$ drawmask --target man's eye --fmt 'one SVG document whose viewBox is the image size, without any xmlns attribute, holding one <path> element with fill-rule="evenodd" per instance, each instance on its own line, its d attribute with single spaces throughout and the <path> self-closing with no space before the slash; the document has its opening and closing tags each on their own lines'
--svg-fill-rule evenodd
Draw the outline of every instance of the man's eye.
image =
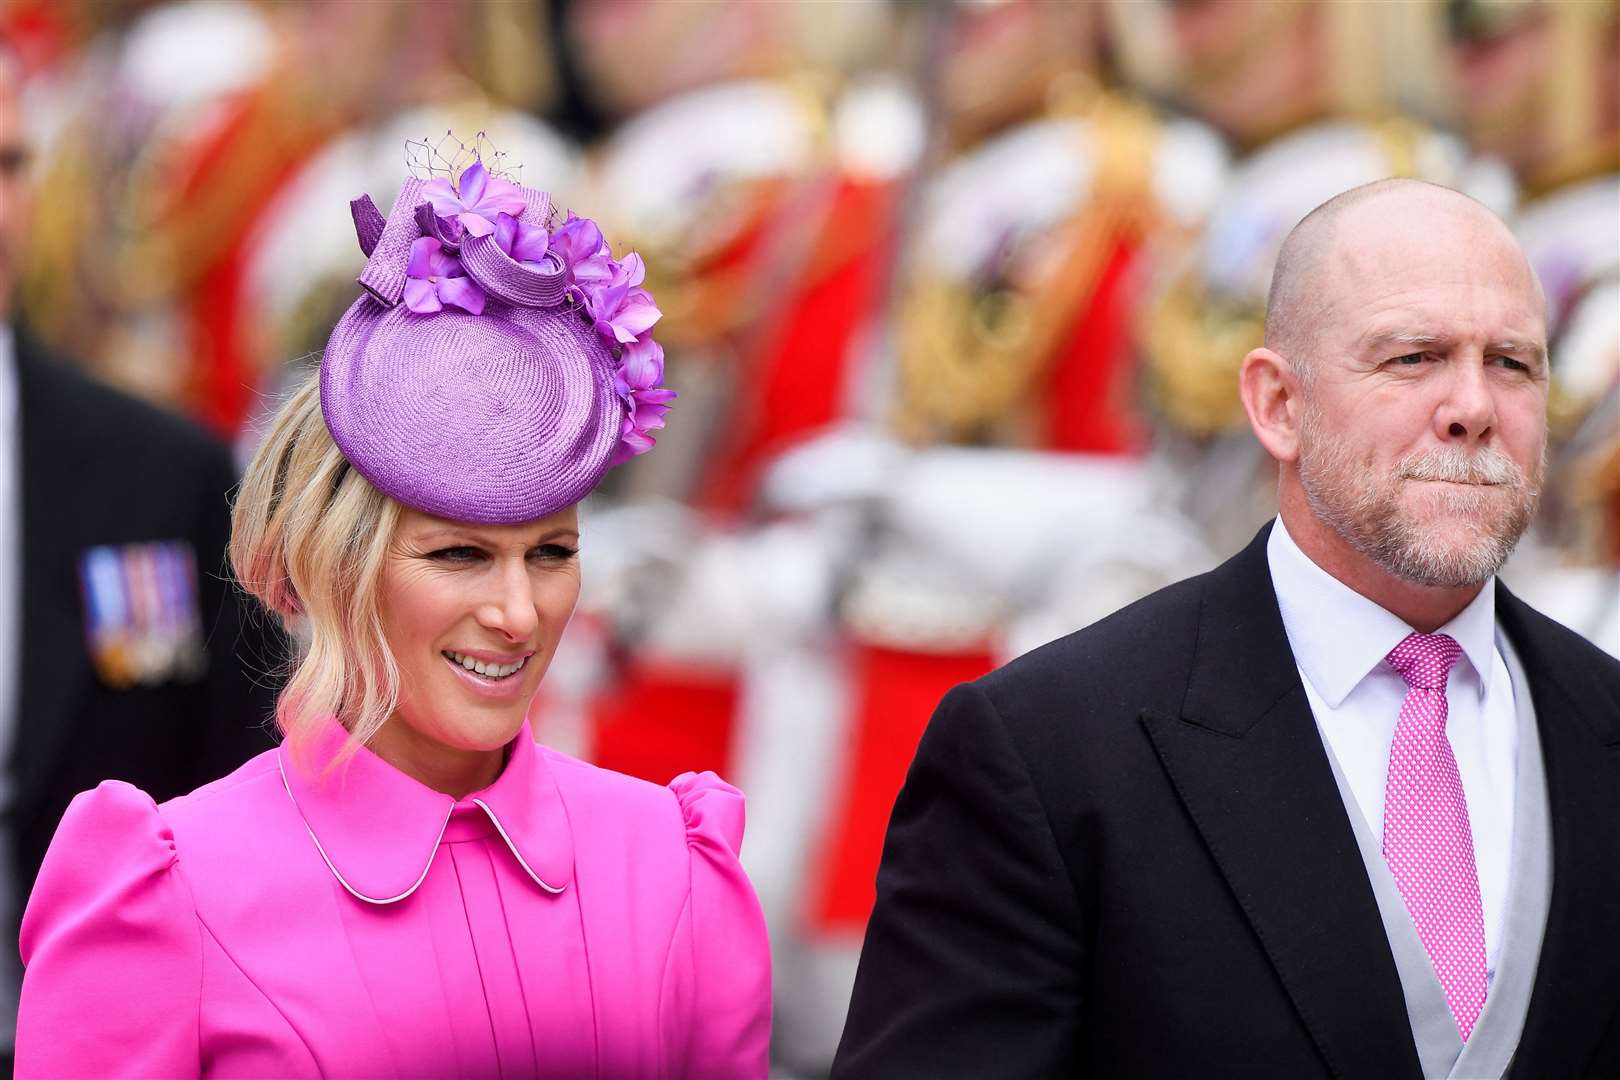
<svg viewBox="0 0 1620 1080">
<path fill-rule="evenodd" d="M 1411 366 L 1421 364 L 1425 358 L 1425 354 L 1421 353 L 1413 353 L 1393 358 L 1390 363 L 1407 366 Z"/>
<path fill-rule="evenodd" d="M 1515 358 L 1508 356 L 1497 356 L 1492 358 L 1500 362 L 1503 367 L 1509 370 L 1521 372 L 1527 372 L 1531 370 L 1529 365 Z"/>
</svg>

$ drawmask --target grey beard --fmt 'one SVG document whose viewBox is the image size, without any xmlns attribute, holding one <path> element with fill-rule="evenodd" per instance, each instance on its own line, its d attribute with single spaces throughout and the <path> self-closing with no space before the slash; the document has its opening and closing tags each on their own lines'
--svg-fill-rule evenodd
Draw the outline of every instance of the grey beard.
<svg viewBox="0 0 1620 1080">
<path fill-rule="evenodd" d="M 1402 458 L 1387 476 L 1375 476 L 1353 454 L 1347 443 L 1322 429 L 1319 417 L 1307 406 L 1301 433 L 1300 478 L 1307 502 L 1314 515 L 1385 571 L 1410 582 L 1429 587 L 1456 588 L 1482 583 L 1498 571 L 1509 557 L 1533 516 L 1539 496 L 1540 466 L 1535 482 L 1528 481 L 1520 467 L 1500 451 L 1489 447 L 1470 453 L 1457 448 L 1439 448 Z M 1402 484 L 1414 480 L 1448 480 L 1457 483 L 1506 486 L 1516 496 L 1504 514 L 1488 488 L 1455 488 L 1436 493 L 1459 520 L 1465 521 L 1473 536 L 1461 544 L 1403 513 L 1399 499 Z"/>
</svg>

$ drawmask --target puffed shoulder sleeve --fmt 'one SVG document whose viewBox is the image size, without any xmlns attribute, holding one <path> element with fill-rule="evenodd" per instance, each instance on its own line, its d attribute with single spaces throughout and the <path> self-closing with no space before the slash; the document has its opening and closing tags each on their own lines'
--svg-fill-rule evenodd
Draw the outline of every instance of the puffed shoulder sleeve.
<svg viewBox="0 0 1620 1080">
<path fill-rule="evenodd" d="M 196 1076 L 199 1072 L 199 999 L 202 963 L 200 929 L 188 888 L 178 875 L 174 837 L 149 796 L 127 783 L 108 781 L 74 799 L 55 834 L 23 917 L 20 944 L 24 970 L 16 1043 L 16 1075 L 20 1078 Z"/>
<path fill-rule="evenodd" d="M 738 859 L 744 828 L 744 795 L 710 772 L 683 774 L 670 783 L 683 815 L 690 865 L 690 891 L 672 946 L 664 983 L 664 1015 L 678 1075 L 694 1078 L 765 1078 L 767 1071 L 771 1005 L 770 951 L 762 909 Z"/>
</svg>

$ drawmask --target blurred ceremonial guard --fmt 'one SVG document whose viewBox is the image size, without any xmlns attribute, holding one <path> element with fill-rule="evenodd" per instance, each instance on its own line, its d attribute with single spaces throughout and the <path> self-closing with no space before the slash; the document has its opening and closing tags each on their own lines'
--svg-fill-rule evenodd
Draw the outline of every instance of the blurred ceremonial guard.
<svg viewBox="0 0 1620 1080">
<path fill-rule="evenodd" d="M 819 166 L 822 105 L 803 87 L 764 78 L 726 81 L 676 96 L 630 118 L 600 149 L 594 170 L 582 186 L 588 212 L 645 256 L 662 309 L 669 384 L 679 390 L 680 421 L 659 434 L 663 461 L 635 462 L 608 481 L 613 494 L 628 498 L 650 488 L 692 497 L 716 447 L 739 425 L 730 418 L 749 383 L 769 376 L 751 351 L 778 279 L 797 272 L 797 250 L 784 250 L 797 217 L 792 212 Z M 583 605 L 600 607 L 607 646 L 602 692 L 587 705 L 591 761 L 661 783 L 685 769 L 710 768 L 731 775 L 738 695 L 738 641 L 747 635 L 727 586 L 740 579 L 712 556 L 727 545 L 727 536 L 694 510 L 662 504 L 656 514 L 634 514 L 636 526 L 609 540 L 614 519 L 586 522 L 595 543 L 614 543 L 617 589 L 598 589 Z"/>
<path fill-rule="evenodd" d="M 1168 120 L 1130 96 L 1101 87 L 1096 9 L 1021 3 L 984 12 L 958 6 L 934 87 L 934 145 L 964 147 L 924 180 L 904 249 L 895 303 L 892 393 L 870 413 L 901 440 L 922 447 L 911 471 L 891 480 L 875 515 L 873 544 L 853 578 L 842 608 L 856 651 L 855 710 L 840 803 L 829 826 L 813 923 L 824 934 L 857 941 L 865 926 L 887 813 L 933 703 L 949 686 L 989 670 L 1011 621 L 1040 600 L 1025 574 L 1031 564 L 1050 570 L 1074 520 L 1053 510 L 1074 497 L 1069 487 L 1118 492 L 1111 480 L 1124 468 L 1138 487 L 1152 482 L 1134 466 L 1146 448 L 1136 397 L 1135 345 L 1129 318 L 1150 265 L 1189 243 L 1222 189 L 1227 157 L 1219 138 L 1194 121 Z M 940 556 L 982 529 L 995 533 L 993 563 L 1006 562 L 1006 576 L 987 575 L 967 549 Z M 1087 504 L 1099 522 L 1123 523 L 1128 505 L 1119 499 Z M 1008 44 L 1038 39 L 1037 80 Z M 995 522 L 982 521 L 967 493 L 1003 511 Z M 967 73 L 1000 73 L 987 87 L 961 78 Z M 1020 536 L 1011 546 L 1040 555 L 1017 559 L 1007 552 L 1009 531 Z M 1008 456 L 1009 446 L 1052 452 Z"/>
<path fill-rule="evenodd" d="M 221 437 L 234 439 L 285 358 L 256 316 L 258 280 L 247 269 L 265 240 L 264 221 L 309 160 L 343 130 L 370 125 L 426 98 L 456 100 L 476 85 L 463 68 L 468 61 L 498 65 L 500 31 L 525 30 L 512 5 L 424 5 L 401 20 L 398 8 L 383 4 L 269 6 L 240 0 L 191 1 L 147 8 L 126 26 L 109 26 L 87 51 L 58 96 L 65 121 L 46 148 L 42 186 L 53 195 L 39 207 L 35 251 L 23 289 L 41 334 L 76 353 L 107 382 L 193 415 Z M 522 94 L 543 94 L 543 63 L 523 68 L 535 78 L 489 80 Z M 329 236 L 278 237 L 321 247 Z"/>
<path fill-rule="evenodd" d="M 1452 72 L 1457 88 L 1453 107 L 1469 140 L 1507 159 L 1529 197 L 1513 224 L 1548 294 L 1551 374 L 1549 461 L 1541 515 L 1504 574 L 1512 584 L 1548 612 L 1609 651 L 1620 655 L 1620 558 L 1615 549 L 1614 497 L 1620 446 L 1620 100 L 1620 3 L 1479 2 L 1452 4 Z"/>
<path fill-rule="evenodd" d="M 1620 170 L 1620 20 L 1620 4 L 1612 0 L 1567 3 L 1550 0 L 1459 0 L 1450 4 L 1451 72 L 1455 88 L 1452 107 L 1471 146 L 1507 159 L 1532 199 L 1564 186 Z"/>
<path fill-rule="evenodd" d="M 68 121 L 47 149 L 33 256 L 24 285 L 25 300 L 42 334 L 82 357 L 103 380 L 196 417 L 222 438 L 235 436 L 267 363 L 241 325 L 243 263 L 253 220 L 332 123 L 339 94 L 318 94 L 311 81 L 291 75 L 301 65 L 319 58 L 298 55 L 289 22 L 257 4 L 226 2 L 164 6 L 149 10 L 116 35 L 109 30 L 87 53 L 66 89 Z"/>
<path fill-rule="evenodd" d="M 0 759 L 6 764 L 0 775 L 0 924 L 14 937 L 24 900 L 62 812 L 76 794 L 111 776 L 136 783 L 162 800 L 191 788 L 272 744 L 265 727 L 273 704 L 268 675 L 284 657 L 278 637 L 262 625 L 250 625 L 225 569 L 228 503 L 235 476 L 227 449 L 188 422 L 90 381 L 16 324 L 10 300 L 20 271 L 32 204 L 71 196 L 71 192 L 31 192 L 20 64 L 0 45 L 0 575 Z M 10 1060 L 10 1010 L 20 975 L 13 950 L 0 966 L 0 1063 Z"/>
<path fill-rule="evenodd" d="M 1271 3 L 1179 2 L 1175 0 L 1111 0 L 1106 9 L 1114 32 L 1111 41 L 1126 83 L 1152 97 L 1172 100 L 1213 125 L 1246 152 L 1312 123 L 1332 118 L 1376 119 L 1411 115 L 1433 121 L 1447 110 L 1447 5 L 1405 0 L 1379 4 L 1325 4 L 1302 0 L 1277 0 Z"/>
<path fill-rule="evenodd" d="M 1538 521 L 1504 572 L 1508 582 L 1551 615 L 1613 654 L 1620 655 L 1620 553 L 1616 546 L 1615 498 L 1620 464 L 1620 174 L 1612 173 L 1560 187 L 1525 206 L 1513 226 L 1547 293 L 1551 388 L 1549 399 L 1549 462 Z"/>
<path fill-rule="evenodd" d="M 1140 467 L 1128 318 L 1143 265 L 1188 240 L 1220 190 L 1226 155 L 1218 139 L 1194 123 L 1171 124 L 1128 98 L 1099 90 L 1092 77 L 1092 13 L 1070 6 L 1012 4 L 983 9 L 958 4 L 936 10 L 926 95 L 932 152 L 919 183 L 902 196 L 892 282 L 876 298 L 896 324 L 845 353 L 805 351 L 794 366 L 828 369 L 841 381 L 840 426 L 823 423 L 776 442 L 753 496 L 786 550 L 785 529 L 819 551 L 826 601 L 820 612 L 752 647 L 741 694 L 744 779 L 760 792 L 797 792 L 761 807 L 810 837 L 793 866 L 773 865 L 760 889 L 773 918 L 780 1006 L 775 1038 L 780 1062 L 813 1074 L 830 1062 L 867 917 L 885 823 L 922 727 L 940 693 L 1004 660 L 1014 627 L 1047 601 L 1040 585 L 1072 552 L 1113 529 L 1130 532 L 1135 501 L 1121 493 L 1154 490 Z M 865 219 L 845 216 L 833 225 L 861 229 Z M 1008 452 L 1009 445 L 1060 453 Z"/>
<path fill-rule="evenodd" d="M 1026 446 L 1063 451 L 1138 453 L 1146 446 L 1137 403 L 1134 343 L 1130 322 L 1150 260 L 1167 258 L 1188 244 L 1220 191 L 1226 167 L 1225 147 L 1208 129 L 1190 120 L 1164 121 L 1141 103 L 1075 77 L 1050 114 L 1002 133 L 949 164 L 929 183 L 908 259 L 898 318 L 898 398 L 891 421 L 903 437 L 913 442 Z"/>
<path fill-rule="evenodd" d="M 916 102 L 890 79 L 857 79 L 850 82 L 731 81 L 684 95 L 630 120 L 603 150 L 597 172 L 602 210 L 670 279 L 659 286 L 670 382 L 680 390 L 678 422 L 659 434 L 663 456 L 620 478 L 621 495 L 649 486 L 690 492 L 695 510 L 665 505 L 594 515 L 585 524 L 596 560 L 609 531 L 618 537 L 618 595 L 586 597 L 583 606 L 610 603 L 604 689 L 587 707 L 589 757 L 610 767 L 662 780 L 687 767 L 724 769 L 750 792 L 750 839 L 743 858 L 765 906 L 777 954 L 796 958 L 811 881 L 811 846 L 825 822 L 830 786 L 842 770 L 845 651 L 833 617 L 841 576 L 863 539 L 844 493 L 856 478 L 829 460 L 831 493 L 779 498 L 766 492 L 775 461 L 849 414 L 867 342 L 881 316 L 893 246 L 896 197 L 921 148 L 922 123 Z M 776 965 L 776 1058 L 817 1069 L 830 1060 L 843 1000 L 815 992 L 814 969 L 786 961 Z M 674 465 L 685 475 L 660 479 L 645 473 Z M 641 179 L 652 172 L 665 180 L 651 189 Z"/>
<path fill-rule="evenodd" d="M 697 515 L 666 506 L 657 516 L 658 526 L 625 541 L 624 594 L 607 614 L 611 673 L 589 711 L 592 760 L 648 779 L 690 768 L 725 769 L 738 752 L 744 654 L 772 620 L 733 603 L 745 553 L 769 544 L 735 525 L 756 511 L 762 470 L 775 455 L 845 415 L 861 335 L 880 316 L 895 191 L 921 148 L 921 120 L 914 102 L 892 80 L 841 77 L 852 35 L 821 27 L 811 73 L 795 78 L 730 79 L 674 97 L 630 118 L 602 147 L 587 187 L 606 225 L 644 253 L 659 281 L 671 385 L 679 388 L 682 423 L 660 432 L 661 460 L 638 461 L 613 482 L 616 495 L 632 497 L 641 489 L 684 490 L 703 508 Z M 820 12 L 818 22 L 868 24 L 873 12 L 851 7 Z M 598 56 L 598 77 L 616 86 L 606 59 Z"/>
</svg>

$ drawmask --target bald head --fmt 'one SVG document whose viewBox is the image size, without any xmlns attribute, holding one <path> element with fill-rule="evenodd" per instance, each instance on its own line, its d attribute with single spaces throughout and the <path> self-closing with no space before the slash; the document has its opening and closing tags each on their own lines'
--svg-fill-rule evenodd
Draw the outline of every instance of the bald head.
<svg viewBox="0 0 1620 1080">
<path fill-rule="evenodd" d="M 1541 290 L 1507 226 L 1480 202 L 1453 189 L 1415 179 L 1393 178 L 1373 182 L 1343 192 L 1314 209 L 1291 230 L 1280 249 L 1267 302 L 1264 330 L 1264 346 L 1287 358 L 1303 378 L 1310 378 L 1319 325 L 1330 317 L 1347 269 L 1359 261 L 1358 250 L 1449 241 L 1506 245 L 1515 252 L 1538 296 Z"/>
</svg>

